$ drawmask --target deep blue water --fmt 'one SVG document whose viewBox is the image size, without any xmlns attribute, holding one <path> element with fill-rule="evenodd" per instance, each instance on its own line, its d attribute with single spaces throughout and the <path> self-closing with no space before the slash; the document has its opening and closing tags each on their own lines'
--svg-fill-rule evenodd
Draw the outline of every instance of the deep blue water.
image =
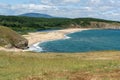
<svg viewBox="0 0 120 80">
<path fill-rule="evenodd" d="M 120 50 L 120 30 L 85 30 L 87 31 L 78 32 L 66 35 L 72 38 L 66 39 L 64 39 L 52 41 L 42 43 L 38 46 L 42 47 L 44 53 L 45 52 L 84 52 L 95 51 L 110 50 Z"/>
</svg>

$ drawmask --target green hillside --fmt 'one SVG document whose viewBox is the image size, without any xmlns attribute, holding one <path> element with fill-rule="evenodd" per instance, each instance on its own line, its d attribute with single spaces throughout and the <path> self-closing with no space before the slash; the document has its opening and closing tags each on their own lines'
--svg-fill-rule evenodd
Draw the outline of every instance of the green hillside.
<svg viewBox="0 0 120 80">
<path fill-rule="evenodd" d="M 23 37 L 14 31 L 7 27 L 1 26 L 0 27 L 0 46 L 7 47 L 5 48 L 10 48 L 14 47 L 22 49 L 26 48 L 28 45 L 28 41 Z"/>
<path fill-rule="evenodd" d="M 21 32 L 24 33 L 32 31 L 44 30 L 49 29 L 59 29 L 75 27 L 86 28 L 90 27 L 91 28 L 98 28 L 109 27 L 107 26 L 106 25 L 110 24 L 112 28 L 112 26 L 118 26 L 116 27 L 120 26 L 120 22 L 114 21 L 105 20 L 101 19 L 91 18 L 79 18 L 75 19 L 61 18 L 36 18 L 28 17 L 12 16 L 0 16 L 0 25 L 9 27 L 18 32 L 18 30 L 21 34 Z"/>
</svg>

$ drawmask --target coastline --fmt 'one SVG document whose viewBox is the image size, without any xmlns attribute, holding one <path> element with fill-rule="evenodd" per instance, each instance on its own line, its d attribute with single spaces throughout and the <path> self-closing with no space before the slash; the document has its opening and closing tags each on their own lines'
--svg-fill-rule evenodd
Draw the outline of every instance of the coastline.
<svg viewBox="0 0 120 80">
<path fill-rule="evenodd" d="M 40 32 L 30 33 L 27 35 L 23 35 L 27 40 L 28 38 L 29 44 L 28 46 L 30 46 L 34 44 L 39 42 L 39 43 L 48 41 L 61 39 L 65 38 L 66 35 L 72 33 L 85 30 L 89 30 L 89 28 L 74 28 L 76 29 L 70 28 L 71 29 L 66 29 L 58 30 L 47 32 Z"/>
<path fill-rule="evenodd" d="M 56 40 L 62 39 L 66 38 L 64 39 L 68 39 L 69 37 L 65 35 L 69 34 L 81 31 L 85 30 L 89 30 L 92 28 L 70 28 L 68 29 L 56 30 L 48 32 L 38 32 L 28 33 L 27 35 L 23 35 L 29 42 L 28 46 L 32 49 L 34 50 L 28 50 L 30 49 L 26 50 L 23 50 L 14 48 L 8 49 L 0 47 L 0 50 L 7 51 L 19 52 L 30 51 L 34 51 L 35 47 L 36 48 L 38 49 L 36 50 L 41 49 L 40 51 L 43 49 L 37 46 L 39 45 L 39 44 L 44 42 Z"/>
<path fill-rule="evenodd" d="M 42 32 L 30 33 L 29 34 L 29 35 L 23 37 L 26 37 L 29 41 L 29 47 L 31 47 L 27 50 L 25 51 L 30 51 L 41 52 L 44 50 L 40 47 L 38 45 L 45 42 L 57 40 L 62 39 L 67 39 L 71 38 L 66 35 L 69 34 L 81 31 L 86 30 L 90 30 L 87 28 L 74 28 L 76 29 L 71 28 L 69 29 L 56 30 L 51 32 L 52 31 L 43 33 Z"/>
</svg>

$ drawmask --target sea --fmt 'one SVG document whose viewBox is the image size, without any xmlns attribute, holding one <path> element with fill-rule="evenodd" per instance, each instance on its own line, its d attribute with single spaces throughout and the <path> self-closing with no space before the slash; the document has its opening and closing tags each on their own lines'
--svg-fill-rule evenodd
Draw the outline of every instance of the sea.
<svg viewBox="0 0 120 80">
<path fill-rule="evenodd" d="M 93 29 L 95 30 L 88 30 L 72 33 L 65 35 L 66 37 L 64 39 L 49 41 L 35 44 L 32 48 L 31 50 L 37 52 L 42 52 L 46 53 L 47 52 L 68 53 L 86 52 L 99 51 L 120 50 L 120 30 L 106 29 L 95 29 L 97 30 Z"/>
</svg>

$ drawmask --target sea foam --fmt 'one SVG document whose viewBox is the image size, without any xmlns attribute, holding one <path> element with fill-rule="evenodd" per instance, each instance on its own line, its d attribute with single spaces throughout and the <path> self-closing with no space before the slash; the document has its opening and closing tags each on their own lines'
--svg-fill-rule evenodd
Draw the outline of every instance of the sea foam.
<svg viewBox="0 0 120 80">
<path fill-rule="evenodd" d="M 28 50 L 30 51 L 41 52 L 44 50 L 39 46 L 40 42 L 39 42 L 35 44 L 34 44 L 31 46 L 30 46 Z"/>
<path fill-rule="evenodd" d="M 63 39 L 69 39 L 72 38 L 66 35 L 64 35 L 65 38 Z"/>
<path fill-rule="evenodd" d="M 48 40 L 50 41 L 39 42 L 30 46 L 28 50 L 28 51 L 41 52 L 43 51 L 42 47 L 40 47 L 40 43 L 41 44 L 45 42 L 56 41 L 54 40 Z M 70 39 L 72 37 L 70 37 L 66 35 L 65 34 L 63 39 Z"/>
</svg>

